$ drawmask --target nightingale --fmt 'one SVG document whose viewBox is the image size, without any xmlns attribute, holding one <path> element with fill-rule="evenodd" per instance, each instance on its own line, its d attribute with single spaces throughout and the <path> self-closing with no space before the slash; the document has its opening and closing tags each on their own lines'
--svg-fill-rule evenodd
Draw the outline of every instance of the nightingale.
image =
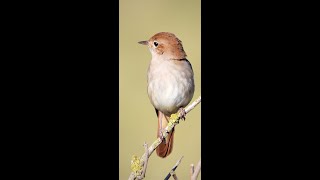
<svg viewBox="0 0 320 180">
<path fill-rule="evenodd" d="M 190 63 L 186 58 L 187 56 L 183 48 L 182 43 L 173 33 L 167 32 L 159 32 L 151 37 L 149 40 L 137 42 L 143 45 L 147 45 L 152 56 L 148 69 L 147 76 L 147 92 L 151 103 L 155 109 L 158 120 L 157 137 L 163 140 L 161 144 L 156 148 L 156 152 L 159 157 L 165 158 L 172 152 L 173 146 L 174 134 L 175 130 L 173 128 L 166 138 L 163 138 L 163 132 L 168 123 L 171 114 L 179 112 L 183 114 L 183 120 L 185 115 L 184 107 L 188 105 L 192 98 L 194 93 L 194 75 L 192 67 Z"/>
</svg>

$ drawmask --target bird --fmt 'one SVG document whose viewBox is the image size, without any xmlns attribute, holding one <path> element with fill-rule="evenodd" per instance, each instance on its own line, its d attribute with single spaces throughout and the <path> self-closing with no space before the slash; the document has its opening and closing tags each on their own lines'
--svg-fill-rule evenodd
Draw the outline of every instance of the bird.
<svg viewBox="0 0 320 180">
<path fill-rule="evenodd" d="M 189 104 L 193 97 L 195 88 L 194 81 L 194 75 L 191 63 L 186 59 L 187 55 L 183 48 L 182 41 L 172 33 L 168 32 L 159 32 L 154 35 L 148 40 L 138 42 L 139 44 L 146 45 L 151 53 L 152 57 L 147 72 L 147 91 L 149 99 L 155 109 L 158 120 L 157 137 L 163 140 L 156 149 L 156 152 L 159 157 L 164 158 L 168 156 L 172 152 L 175 132 L 174 127 L 165 139 L 163 137 L 163 132 L 168 123 L 171 114 L 179 112 L 182 113 L 183 119 L 185 121 L 185 112 L 184 108 Z"/>
</svg>

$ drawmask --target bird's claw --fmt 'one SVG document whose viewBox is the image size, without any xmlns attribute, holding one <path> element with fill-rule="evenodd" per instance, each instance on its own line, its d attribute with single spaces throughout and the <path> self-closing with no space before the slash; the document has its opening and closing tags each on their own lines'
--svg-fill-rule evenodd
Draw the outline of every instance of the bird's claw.
<svg viewBox="0 0 320 180">
<path fill-rule="evenodd" d="M 162 141 L 163 142 L 166 144 L 166 140 L 164 136 L 164 133 L 168 133 L 169 132 L 165 130 L 167 129 L 161 129 L 159 132 L 159 137 Z"/>
<path fill-rule="evenodd" d="M 178 112 L 179 112 L 180 118 L 181 119 L 185 121 L 185 119 L 186 113 L 184 108 L 180 108 Z"/>
</svg>

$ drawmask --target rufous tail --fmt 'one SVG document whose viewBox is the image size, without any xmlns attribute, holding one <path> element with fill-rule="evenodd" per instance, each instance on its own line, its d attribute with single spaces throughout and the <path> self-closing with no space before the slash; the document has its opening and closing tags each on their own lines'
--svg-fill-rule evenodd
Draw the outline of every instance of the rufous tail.
<svg viewBox="0 0 320 180">
<path fill-rule="evenodd" d="M 173 146 L 174 134 L 174 129 L 172 129 L 172 130 L 168 135 L 156 149 L 156 152 L 158 156 L 164 158 L 168 156 L 172 151 Z M 158 139 L 160 136 L 160 132 L 164 130 L 168 123 L 169 117 L 167 117 L 160 111 L 158 111 L 158 126 L 157 135 Z"/>
</svg>

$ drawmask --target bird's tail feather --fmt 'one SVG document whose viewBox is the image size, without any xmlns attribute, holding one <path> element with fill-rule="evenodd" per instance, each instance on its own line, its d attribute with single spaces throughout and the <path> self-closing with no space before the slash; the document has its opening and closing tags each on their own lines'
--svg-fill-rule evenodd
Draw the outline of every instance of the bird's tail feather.
<svg viewBox="0 0 320 180">
<path fill-rule="evenodd" d="M 156 149 L 156 152 L 158 156 L 164 158 L 168 156 L 172 151 L 173 146 L 174 134 L 174 129 L 172 129 L 172 130 L 168 135 Z M 166 127 L 168 123 L 169 117 L 165 116 L 161 111 L 158 111 L 158 126 L 157 137 L 160 137 L 160 132 Z"/>
</svg>

